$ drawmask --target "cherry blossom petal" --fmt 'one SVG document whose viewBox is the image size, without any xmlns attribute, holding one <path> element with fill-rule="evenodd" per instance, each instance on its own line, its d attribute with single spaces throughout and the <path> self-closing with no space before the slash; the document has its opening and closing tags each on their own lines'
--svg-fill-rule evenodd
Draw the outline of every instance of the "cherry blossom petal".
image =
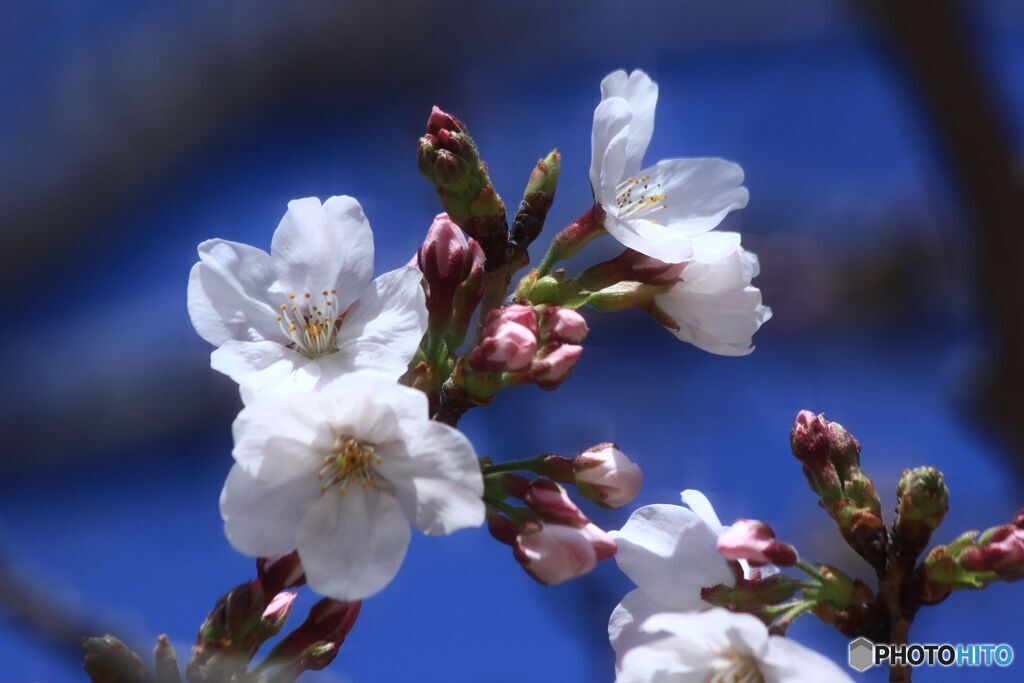
<svg viewBox="0 0 1024 683">
<path fill-rule="evenodd" d="M 338 368 L 369 369 L 387 373 L 396 378 L 405 372 L 425 333 L 427 322 L 425 298 L 421 284 L 422 275 L 416 268 L 403 267 L 384 274 L 372 282 L 346 316 L 338 333 L 338 357 L 328 361 L 338 364 Z"/>
<path fill-rule="evenodd" d="M 483 494 L 483 481 L 477 456 L 471 444 L 460 431 L 441 423 L 423 420 L 408 426 L 401 448 L 392 447 L 383 454 L 378 470 L 394 488 L 405 514 L 414 526 L 429 535 L 446 535 L 458 529 L 481 526 L 484 522 L 485 508 L 481 498 Z"/>
<path fill-rule="evenodd" d="M 655 213 L 657 220 L 689 236 L 700 234 L 715 228 L 730 211 L 746 207 L 750 194 L 743 185 L 744 173 L 740 165 L 718 158 L 663 159 L 653 166 L 641 171 L 640 175 L 649 175 L 648 184 L 652 187 L 660 183 L 659 193 L 667 196 L 665 208 Z"/>
<path fill-rule="evenodd" d="M 680 493 L 681 500 L 686 505 L 706 524 L 717 534 L 721 534 L 725 529 L 709 500 L 701 491 L 693 489 L 687 489 Z"/>
<path fill-rule="evenodd" d="M 734 578 L 726 562 L 717 552 L 717 534 L 692 511 L 681 506 L 665 505 L 650 505 L 635 511 L 622 529 L 611 533 L 618 547 L 616 560 L 621 570 L 645 592 L 671 608 L 685 610 L 702 608 L 704 604 L 700 597 L 700 589 L 720 584 L 733 585 Z"/>
<path fill-rule="evenodd" d="M 330 453 L 335 438 L 318 407 L 320 398 L 317 394 L 305 392 L 265 393 L 258 396 L 239 413 L 232 426 L 235 445 L 232 454 L 237 463 L 251 475 L 265 482 L 281 482 L 300 477 L 307 477 L 314 481 L 323 456 Z"/>
<path fill-rule="evenodd" d="M 766 683 L 848 683 L 853 679 L 831 660 L 821 654 L 802 645 L 790 638 L 770 636 L 767 651 L 762 659 L 761 667 Z"/>
<path fill-rule="evenodd" d="M 270 483 L 259 480 L 249 474 L 239 465 L 235 463 L 228 476 L 220 496 L 220 509 L 228 540 L 235 549 L 244 554 L 257 557 L 273 557 L 291 552 L 295 547 L 295 532 L 299 522 L 320 496 L 320 486 L 315 476 L 298 477 Z"/>
<path fill-rule="evenodd" d="M 340 600 L 361 600 L 379 592 L 394 578 L 403 561 L 411 535 L 409 526 L 396 497 L 374 486 L 364 489 L 352 487 L 345 495 L 330 489 L 316 502 L 299 523 L 296 532 L 296 545 L 310 587 L 318 593 Z"/>
<path fill-rule="evenodd" d="M 360 294 L 370 281 L 373 272 L 374 250 L 372 231 L 359 203 L 351 196 L 330 197 L 323 205 L 314 197 L 290 201 L 286 212 L 273 236 L 271 251 L 279 282 L 277 293 L 281 295 L 310 293 L 317 294 L 324 290 L 337 289 L 338 310 L 345 310 Z"/>
<path fill-rule="evenodd" d="M 200 261 L 194 265 L 190 273 L 187 298 L 189 314 L 194 327 L 202 338 L 212 344 L 219 345 L 229 340 L 253 341 L 284 338 L 275 317 L 277 313 L 267 302 L 267 293 L 274 280 L 274 269 L 270 258 L 264 251 L 248 245 L 217 239 L 202 242 L 198 248 Z"/>
<path fill-rule="evenodd" d="M 271 387 L 283 390 L 312 388 L 319 379 L 319 368 L 308 359 L 299 353 L 276 342 L 267 341 L 249 342 L 229 340 L 211 353 L 211 368 L 226 375 L 239 384 L 244 402 L 248 403 L 255 395 Z"/>
<path fill-rule="evenodd" d="M 628 176 L 636 175 L 642 167 L 642 161 L 653 134 L 656 108 L 658 97 L 658 86 L 643 70 L 635 70 L 628 74 L 622 69 L 610 74 L 602 80 L 601 87 L 602 99 L 617 97 L 625 99 L 629 104 L 632 114 L 629 130 L 629 139 L 626 146 L 625 165 L 623 175 Z"/>
<path fill-rule="evenodd" d="M 620 666 L 622 657 L 631 649 L 654 640 L 655 636 L 641 631 L 640 626 L 652 615 L 664 611 L 667 607 L 640 589 L 634 589 L 623 598 L 613 611 L 610 617 L 608 626 L 609 638 L 611 645 L 616 654 L 616 667 Z"/>
<path fill-rule="evenodd" d="M 615 206 L 616 188 L 623 178 L 626 161 L 626 151 L 629 138 L 629 127 L 632 115 L 628 102 L 620 97 L 612 97 L 601 102 L 595 110 L 592 137 L 592 161 L 590 173 L 591 184 L 597 203 L 603 206 Z"/>
</svg>

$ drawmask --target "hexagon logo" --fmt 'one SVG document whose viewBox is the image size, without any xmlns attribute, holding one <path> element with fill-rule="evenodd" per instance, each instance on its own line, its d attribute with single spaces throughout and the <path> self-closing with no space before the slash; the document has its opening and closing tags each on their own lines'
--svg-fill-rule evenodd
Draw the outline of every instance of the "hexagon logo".
<svg viewBox="0 0 1024 683">
<path fill-rule="evenodd" d="M 863 637 L 859 637 L 849 643 L 848 662 L 849 666 L 859 672 L 863 672 L 870 668 L 874 663 L 874 644 L 869 640 Z"/>
</svg>

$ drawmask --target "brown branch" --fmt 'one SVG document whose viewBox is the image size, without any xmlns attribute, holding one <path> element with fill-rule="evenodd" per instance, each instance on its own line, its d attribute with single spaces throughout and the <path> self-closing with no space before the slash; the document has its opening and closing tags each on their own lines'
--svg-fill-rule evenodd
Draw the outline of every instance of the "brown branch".
<svg viewBox="0 0 1024 683">
<path fill-rule="evenodd" d="M 1024 319 L 1019 312 L 1024 309 L 1017 259 L 1024 250 L 1024 188 L 1014 162 L 1012 137 L 998 106 L 996 95 L 975 58 L 963 26 L 968 4 L 954 0 L 873 0 L 868 5 L 891 41 L 892 48 L 909 70 L 909 81 L 919 92 L 962 191 L 965 207 L 977 230 L 976 273 L 981 286 L 982 303 L 994 333 L 991 371 L 981 399 L 987 408 L 1012 431 L 1020 453 L 1024 453 L 1024 423 L 1018 417 L 1024 413 L 1024 394 L 1018 390 L 1024 383 Z M 1018 466 L 1024 465 L 1024 458 L 1017 457 Z"/>
</svg>

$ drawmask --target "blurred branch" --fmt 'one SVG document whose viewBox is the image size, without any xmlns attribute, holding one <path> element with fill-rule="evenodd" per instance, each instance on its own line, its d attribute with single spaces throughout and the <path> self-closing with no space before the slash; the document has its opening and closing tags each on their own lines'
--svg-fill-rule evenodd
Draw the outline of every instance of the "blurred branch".
<svg viewBox="0 0 1024 683">
<path fill-rule="evenodd" d="M 61 656 L 68 658 L 77 663 L 82 660 L 82 642 L 84 638 L 112 632 L 111 625 L 86 615 L 83 610 L 70 607 L 54 597 L 54 591 L 41 584 L 31 581 L 22 573 L 16 570 L 7 559 L 0 557 L 0 611 L 6 612 L 11 621 L 28 635 L 40 640 Z"/>
<path fill-rule="evenodd" d="M 869 5 L 890 38 L 895 52 L 907 64 L 914 86 L 918 88 L 963 192 L 964 203 L 977 229 L 977 268 L 982 304 L 991 322 L 993 350 L 989 374 L 980 387 L 983 412 L 994 414 L 1012 433 L 1018 451 L 1017 464 L 1024 467 L 1024 394 L 1019 390 L 1024 384 L 1024 290 L 1020 285 L 1019 257 L 1024 251 L 1024 188 L 1014 162 L 1013 139 L 997 105 L 997 98 L 974 55 L 964 28 L 968 4 L 954 0 L 872 0 Z"/>
</svg>

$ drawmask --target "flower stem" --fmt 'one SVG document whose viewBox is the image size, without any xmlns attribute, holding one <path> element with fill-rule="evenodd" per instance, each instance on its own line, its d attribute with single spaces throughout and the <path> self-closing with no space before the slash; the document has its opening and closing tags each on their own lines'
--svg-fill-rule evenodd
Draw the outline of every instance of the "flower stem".
<svg viewBox="0 0 1024 683">
<path fill-rule="evenodd" d="M 820 572 L 816 567 L 802 559 L 798 559 L 794 566 L 820 582 L 821 576 Z"/>
<path fill-rule="evenodd" d="M 783 635 L 791 623 L 798 617 L 804 613 L 812 609 L 817 605 L 816 601 L 810 600 L 800 600 L 777 606 L 777 608 L 787 608 L 779 619 L 772 624 L 771 629 L 772 633 Z M 769 614 L 771 617 L 771 610 Z"/>
<path fill-rule="evenodd" d="M 491 464 L 486 467 L 484 473 L 485 476 L 493 474 L 516 471 L 525 471 L 536 472 L 540 464 L 540 458 L 530 458 Z"/>
</svg>

